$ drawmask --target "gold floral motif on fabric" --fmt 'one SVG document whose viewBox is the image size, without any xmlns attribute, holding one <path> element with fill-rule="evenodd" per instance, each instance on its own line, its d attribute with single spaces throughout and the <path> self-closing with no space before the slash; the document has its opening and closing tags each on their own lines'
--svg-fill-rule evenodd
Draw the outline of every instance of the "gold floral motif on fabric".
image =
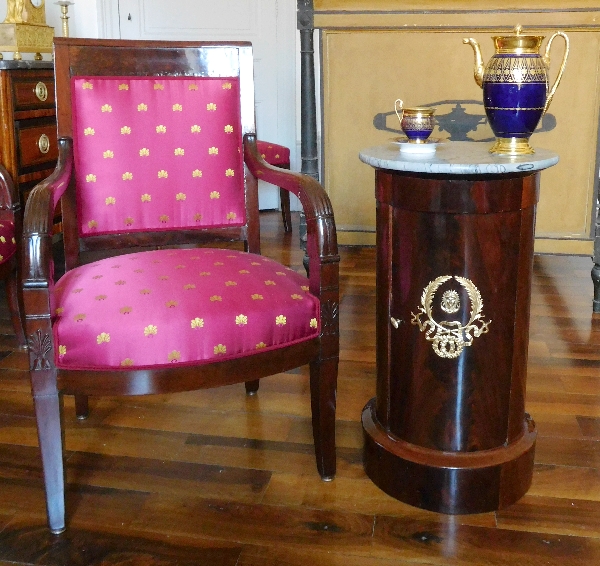
<svg viewBox="0 0 600 566">
<path fill-rule="evenodd" d="M 132 180 L 133 178 L 133 174 L 130 172 L 125 172 L 124 174 L 123 172 L 122 179 L 125 180 Z"/>
<path fill-rule="evenodd" d="M 108 104 L 103 104 L 101 108 L 101 112 L 112 112 L 112 106 Z"/>
<path fill-rule="evenodd" d="M 107 159 L 108 158 L 114 158 L 114 152 L 111 150 L 107 150 L 103 152 L 103 158 Z"/>
<path fill-rule="evenodd" d="M 192 329 L 197 328 L 203 328 L 204 326 L 204 319 L 197 317 L 191 320 L 191 327 Z"/>
<path fill-rule="evenodd" d="M 163 134 L 167 132 L 166 126 L 162 125 L 158 125 L 156 128 L 156 132 L 160 134 Z"/>
<path fill-rule="evenodd" d="M 213 350 L 215 355 L 224 354 L 226 353 L 226 346 L 222 344 L 217 344 L 219 345 L 215 346 Z"/>
<path fill-rule="evenodd" d="M 84 83 L 83 81 L 82 88 L 84 90 L 91 90 L 93 89 L 93 85 L 91 82 L 87 81 L 85 81 Z"/>
<path fill-rule="evenodd" d="M 173 111 L 181 112 L 183 109 L 181 104 L 177 103 L 173 105 L 172 108 Z"/>
<path fill-rule="evenodd" d="M 151 202 L 151 195 L 147 193 L 141 195 L 141 202 Z"/>
<path fill-rule="evenodd" d="M 93 135 L 95 135 L 95 131 L 94 128 L 90 127 L 86 127 L 84 130 L 84 136 Z"/>
<path fill-rule="evenodd" d="M 149 325 L 144 328 L 144 335 L 147 337 L 153 336 L 157 334 L 157 326 L 153 325 Z"/>
<path fill-rule="evenodd" d="M 217 109 L 217 105 L 214 103 L 208 103 L 206 109 L 207 107 L 207 111 L 216 111 Z"/>
<path fill-rule="evenodd" d="M 195 169 L 192 173 L 192 177 L 195 178 L 203 177 L 202 176 L 202 171 L 198 169 Z"/>
<path fill-rule="evenodd" d="M 116 203 L 116 198 L 111 196 L 105 199 L 105 204 L 108 205 L 115 205 Z"/>
<path fill-rule="evenodd" d="M 278 315 L 275 320 L 276 325 L 279 326 L 285 326 L 287 322 L 287 320 L 285 316 L 283 315 Z"/>
<path fill-rule="evenodd" d="M 149 149 L 147 148 L 143 148 L 139 150 L 139 155 L 143 157 L 146 157 L 150 155 Z"/>
<path fill-rule="evenodd" d="M 105 332 L 101 332 L 97 337 L 97 344 L 99 345 L 105 343 L 109 343 L 110 341 L 110 334 Z"/>
<path fill-rule="evenodd" d="M 140 103 L 137 107 L 137 109 L 139 112 L 146 111 L 148 110 L 148 106 L 144 103 Z"/>
<path fill-rule="evenodd" d="M 236 325 L 240 326 L 244 326 L 248 324 L 248 319 L 246 315 L 242 314 L 236 316 L 235 321 Z"/>
<path fill-rule="evenodd" d="M 127 135 L 131 134 L 131 128 L 128 126 L 123 126 L 122 128 L 121 126 L 120 133 L 123 135 Z"/>
<path fill-rule="evenodd" d="M 87 174 L 86 177 L 86 182 L 90 183 L 91 182 L 96 182 L 97 180 L 96 175 L 94 174 Z"/>
</svg>

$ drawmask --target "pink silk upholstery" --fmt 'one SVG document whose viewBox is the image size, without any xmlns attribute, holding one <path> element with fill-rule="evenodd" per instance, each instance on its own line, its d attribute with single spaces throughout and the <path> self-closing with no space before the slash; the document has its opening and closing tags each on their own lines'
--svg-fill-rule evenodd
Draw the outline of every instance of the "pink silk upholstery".
<svg viewBox="0 0 600 566">
<path fill-rule="evenodd" d="M 0 224 L 0 264 L 5 262 L 11 258 L 16 252 L 15 227 L 13 223 L 9 221 L 2 221 Z"/>
<path fill-rule="evenodd" d="M 132 231 L 187 229 L 233 225 L 238 226 L 245 224 L 244 175 L 239 99 L 239 78 L 182 77 L 161 79 L 140 77 L 75 77 L 71 81 L 76 179 L 78 190 L 78 221 L 81 236 Z"/>
<path fill-rule="evenodd" d="M 289 165 L 290 161 L 290 149 L 284 146 L 265 141 L 257 140 L 257 148 L 263 159 L 268 163 L 275 166 L 278 165 Z"/>
<path fill-rule="evenodd" d="M 72 369 L 132 369 L 174 364 L 192 364 L 239 357 L 311 339 L 319 335 L 319 300 L 308 292 L 308 279 L 296 272 L 260 255 L 221 249 L 179 249 L 142 252 L 102 260 L 78 267 L 68 272 L 57 282 L 54 318 L 55 359 L 57 367 Z"/>
</svg>

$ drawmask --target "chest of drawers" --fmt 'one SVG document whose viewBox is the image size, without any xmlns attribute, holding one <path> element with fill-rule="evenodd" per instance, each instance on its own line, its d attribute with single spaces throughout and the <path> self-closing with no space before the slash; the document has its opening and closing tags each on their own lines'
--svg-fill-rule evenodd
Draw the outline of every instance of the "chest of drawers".
<svg viewBox="0 0 600 566">
<path fill-rule="evenodd" d="M 39 182 L 51 174 L 57 161 L 56 124 L 53 66 L 52 62 L 34 61 L 0 61 L 0 160 L 10 174 L 21 196 L 21 205 L 24 206 L 29 191 Z"/>
</svg>

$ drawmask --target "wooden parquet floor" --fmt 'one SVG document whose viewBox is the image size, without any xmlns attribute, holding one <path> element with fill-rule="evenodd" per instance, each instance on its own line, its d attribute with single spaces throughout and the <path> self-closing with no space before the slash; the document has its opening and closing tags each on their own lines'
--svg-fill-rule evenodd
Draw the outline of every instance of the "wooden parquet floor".
<svg viewBox="0 0 600 566">
<path fill-rule="evenodd" d="M 502 512 L 452 517 L 414 509 L 385 495 L 366 478 L 361 465 L 361 409 L 375 392 L 375 251 L 369 248 L 341 249 L 341 354 L 338 401 L 338 475 L 331 484 L 319 480 L 312 451 L 307 369 L 263 379 L 257 396 L 247 398 L 242 385 L 189 393 L 149 397 L 91 399 L 91 415 L 87 421 L 77 422 L 71 398 L 65 403 L 69 530 L 57 537 L 46 530 L 42 480 L 25 354 L 16 350 L 4 300 L 0 306 L 0 565 L 77 566 L 81 565 L 124 566 L 208 565 L 213 566 L 277 566 L 520 565 L 600 565 L 600 317 L 591 313 L 592 290 L 590 258 L 546 256 L 535 257 L 527 409 L 535 419 L 539 431 L 532 488 L 522 500 Z M 302 254 L 298 249 L 296 216 L 293 235 L 283 233 L 279 214 L 263 214 L 263 252 L 301 268 Z"/>
</svg>

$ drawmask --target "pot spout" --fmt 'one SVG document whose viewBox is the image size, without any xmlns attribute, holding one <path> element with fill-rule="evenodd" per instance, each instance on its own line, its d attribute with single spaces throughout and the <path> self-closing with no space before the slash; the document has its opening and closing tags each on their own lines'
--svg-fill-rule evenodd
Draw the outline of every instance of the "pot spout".
<svg viewBox="0 0 600 566">
<path fill-rule="evenodd" d="M 476 82 L 478 86 L 483 87 L 484 66 L 482 57 L 481 52 L 480 46 L 476 40 L 472 38 L 463 38 L 463 44 L 468 44 L 472 46 L 474 53 L 475 62 L 474 63 L 474 77 Z"/>
</svg>

